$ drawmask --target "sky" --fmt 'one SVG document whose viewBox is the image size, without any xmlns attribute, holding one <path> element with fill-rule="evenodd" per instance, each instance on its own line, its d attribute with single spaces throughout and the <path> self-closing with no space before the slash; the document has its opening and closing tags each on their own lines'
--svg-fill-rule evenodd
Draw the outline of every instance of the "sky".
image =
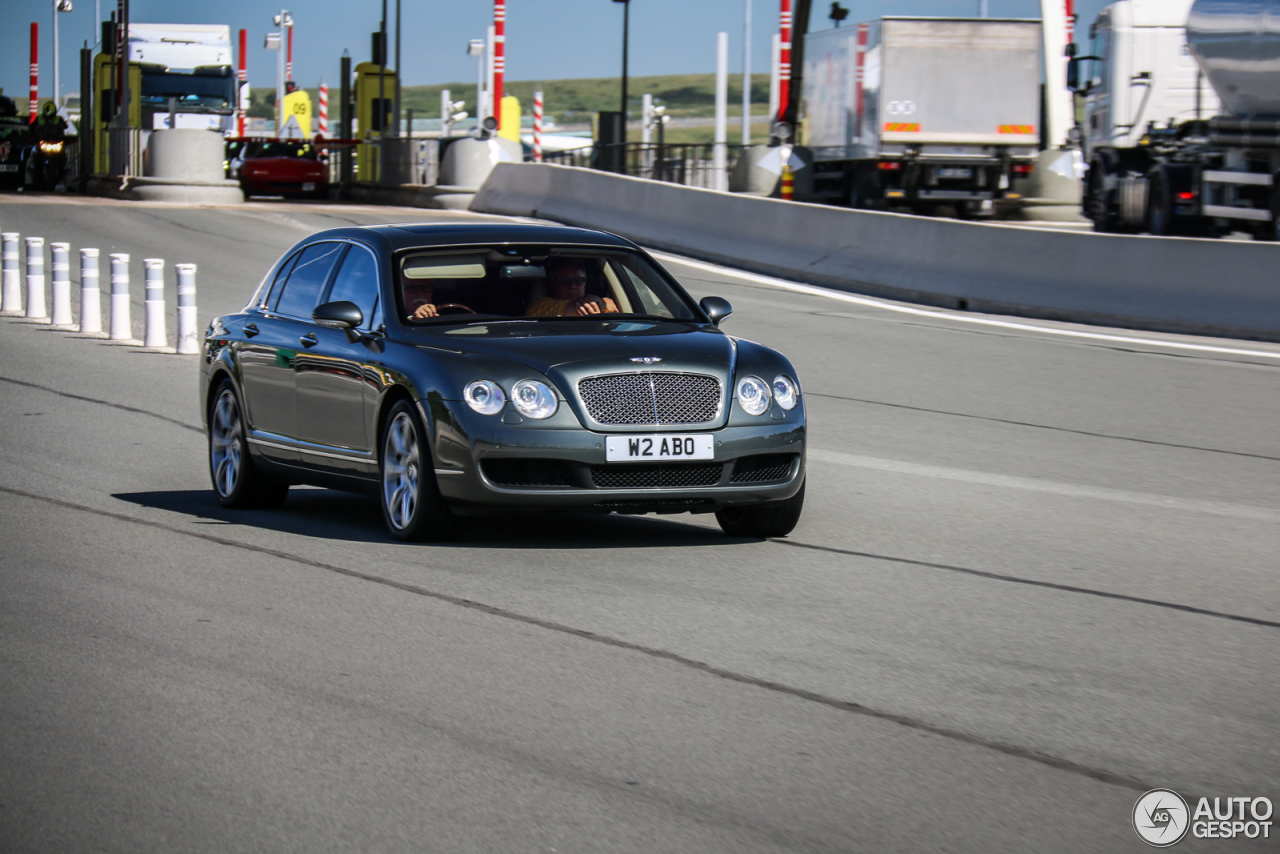
<svg viewBox="0 0 1280 854">
<path fill-rule="evenodd" d="M 507 0 L 507 78 L 528 81 L 620 75 L 623 4 L 614 0 Z M 746 0 L 630 0 L 630 76 L 714 72 L 716 32 L 730 33 L 730 73 L 741 74 Z M 484 37 L 492 18 L 492 0 L 400 0 L 402 27 L 401 53 L 404 85 L 475 81 L 477 60 L 466 55 L 467 40 Z M 294 80 L 309 88 L 324 78 L 332 88 L 337 85 L 342 50 L 349 50 L 354 63 L 369 59 L 371 38 L 381 18 L 382 0 L 295 0 L 288 8 L 295 21 Z M 264 35 L 274 29 L 272 18 L 281 8 L 260 0 L 130 0 L 133 22 L 228 24 L 235 44 L 239 28 L 248 29 L 250 85 L 255 87 L 275 88 L 276 54 L 263 48 Z M 39 22 L 42 98 L 52 94 L 52 0 L 0 0 L 0 27 L 4 46 L 0 53 L 0 85 L 7 94 L 25 96 L 28 88 L 29 24 Z M 59 14 L 62 92 L 75 92 L 79 85 L 79 48 L 97 39 L 94 0 L 73 0 L 73 11 Z M 844 26 L 885 15 L 976 16 L 979 0 L 841 0 L 851 10 Z M 777 31 L 778 0 L 752 0 L 752 68 L 758 73 L 768 72 L 770 35 Z M 989 0 L 991 16 L 1039 17 L 1039 0 Z M 1105 0 L 1076 0 L 1082 33 L 1106 4 Z M 811 30 L 829 27 L 827 0 L 815 0 Z M 395 0 L 387 0 L 390 37 L 394 45 Z M 116 8 L 115 0 L 99 0 L 104 19 Z"/>
</svg>

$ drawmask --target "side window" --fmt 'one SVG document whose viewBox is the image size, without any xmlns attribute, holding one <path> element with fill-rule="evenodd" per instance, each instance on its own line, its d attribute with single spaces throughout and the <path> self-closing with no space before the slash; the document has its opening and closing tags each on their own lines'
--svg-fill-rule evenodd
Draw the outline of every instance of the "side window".
<svg viewBox="0 0 1280 854">
<path fill-rule="evenodd" d="M 368 329 L 375 328 L 373 324 L 378 298 L 378 278 L 376 261 L 371 252 L 361 246 L 353 245 L 348 252 L 337 273 L 326 302 L 347 301 L 355 303 L 360 309 L 364 318 L 362 328 Z"/>
<path fill-rule="evenodd" d="M 290 271 L 297 260 L 299 253 L 295 253 L 281 264 L 264 297 L 261 302 L 264 306 L 272 306 L 277 300 Z"/>
<path fill-rule="evenodd" d="M 309 319 L 312 311 L 317 304 L 320 293 L 339 254 L 344 247 L 343 243 L 325 242 L 311 245 L 302 251 L 280 294 L 275 303 L 275 311 L 284 315 Z"/>
</svg>

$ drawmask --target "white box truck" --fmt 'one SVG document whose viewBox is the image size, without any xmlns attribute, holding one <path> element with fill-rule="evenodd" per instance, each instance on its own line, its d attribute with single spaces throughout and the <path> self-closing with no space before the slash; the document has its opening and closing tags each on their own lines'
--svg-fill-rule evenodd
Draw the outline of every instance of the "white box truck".
<svg viewBox="0 0 1280 854">
<path fill-rule="evenodd" d="M 990 208 L 993 200 L 1020 198 L 1018 179 L 1031 174 L 1040 143 L 1041 26 L 1038 20 L 885 17 L 871 22 L 810 33 L 805 38 L 803 89 L 799 120 L 801 145 L 813 151 L 815 191 L 831 201 L 864 208 L 906 208 L 927 213 L 944 204 L 963 217 Z"/>
</svg>

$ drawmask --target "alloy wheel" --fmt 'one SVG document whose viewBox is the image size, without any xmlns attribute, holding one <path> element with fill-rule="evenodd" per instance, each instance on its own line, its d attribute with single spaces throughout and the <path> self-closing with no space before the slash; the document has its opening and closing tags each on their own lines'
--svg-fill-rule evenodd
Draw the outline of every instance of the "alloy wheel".
<svg viewBox="0 0 1280 854">
<path fill-rule="evenodd" d="M 412 522 L 419 498 L 420 462 L 417 433 L 411 417 L 406 412 L 398 412 L 388 427 L 384 448 L 383 481 L 383 498 L 391 524 L 398 529 L 406 529 Z"/>
<path fill-rule="evenodd" d="M 214 484 L 220 496 L 225 498 L 232 495 L 241 475 L 243 450 L 241 435 L 241 420 L 237 401 L 234 393 L 228 388 L 219 395 L 212 412 L 210 434 L 210 450 Z"/>
</svg>

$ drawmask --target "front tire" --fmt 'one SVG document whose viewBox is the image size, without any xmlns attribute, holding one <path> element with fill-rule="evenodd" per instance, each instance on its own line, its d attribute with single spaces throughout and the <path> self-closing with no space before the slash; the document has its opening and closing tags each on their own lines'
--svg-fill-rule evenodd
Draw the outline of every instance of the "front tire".
<svg viewBox="0 0 1280 854">
<path fill-rule="evenodd" d="M 219 503 L 229 509 L 268 509 L 280 507 L 287 497 L 289 485 L 267 479 L 256 467 L 248 450 L 246 429 L 238 396 L 230 380 L 223 380 L 215 394 L 208 421 L 209 455 L 211 481 Z"/>
<path fill-rule="evenodd" d="M 789 499 L 754 506 L 726 508 L 716 513 L 716 518 L 724 533 L 730 536 L 761 538 L 784 537 L 791 533 L 797 525 L 802 513 L 806 484 L 802 483 L 798 492 Z"/>
<path fill-rule="evenodd" d="M 457 520 L 440 493 L 436 480 L 430 451 L 426 444 L 427 434 L 414 407 L 406 401 L 400 401 L 393 406 L 386 420 L 382 436 L 380 503 L 388 530 L 392 536 L 401 541 L 441 541 L 449 538 L 456 530 Z"/>
</svg>

